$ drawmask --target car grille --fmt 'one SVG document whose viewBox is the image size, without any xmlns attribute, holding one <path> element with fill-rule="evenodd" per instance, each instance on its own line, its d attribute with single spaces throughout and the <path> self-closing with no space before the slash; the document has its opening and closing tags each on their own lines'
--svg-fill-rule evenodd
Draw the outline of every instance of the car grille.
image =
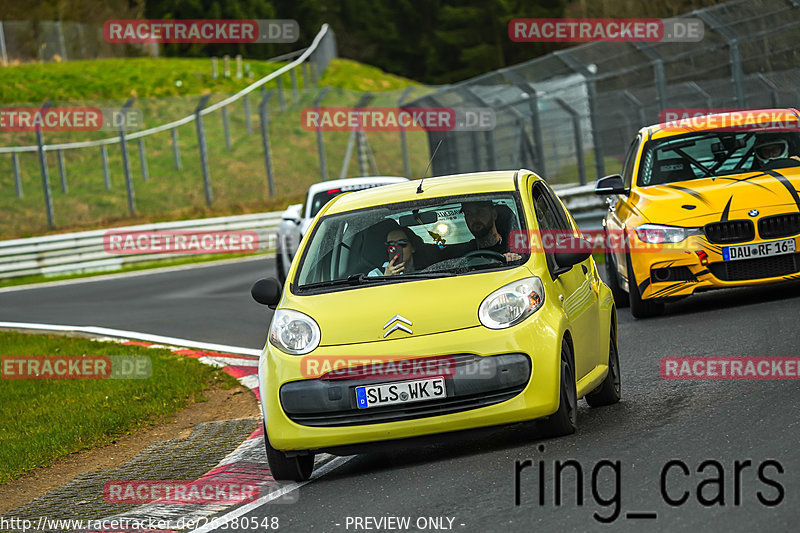
<svg viewBox="0 0 800 533">
<path fill-rule="evenodd" d="M 800 213 L 789 213 L 764 217 L 758 221 L 758 228 L 760 237 L 764 239 L 773 238 L 779 238 L 791 236 L 800 233 Z"/>
<path fill-rule="evenodd" d="M 741 219 L 743 220 L 734 220 L 707 224 L 704 229 L 708 241 L 712 243 L 725 244 L 744 242 L 750 241 L 755 238 L 755 228 L 751 220 Z"/>
<path fill-rule="evenodd" d="M 739 281 L 761 279 L 788 275 L 800 271 L 800 254 L 788 255 L 712 263 L 707 267 L 713 275 L 722 281 Z"/>
</svg>

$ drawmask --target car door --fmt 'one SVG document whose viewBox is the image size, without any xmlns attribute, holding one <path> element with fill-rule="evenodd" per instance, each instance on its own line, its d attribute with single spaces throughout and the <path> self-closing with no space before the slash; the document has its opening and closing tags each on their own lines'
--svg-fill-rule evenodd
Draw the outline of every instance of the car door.
<svg viewBox="0 0 800 533">
<path fill-rule="evenodd" d="M 625 234 L 627 220 L 630 216 L 632 210 L 627 196 L 618 195 L 607 199 L 608 205 L 608 212 L 605 219 L 607 232 L 614 233 L 620 236 Z M 634 179 L 634 173 L 642 139 L 640 134 L 632 143 L 625 158 L 622 170 L 622 177 L 625 187 L 630 189 Z M 611 251 L 617 270 L 619 279 L 623 288 L 627 288 L 626 252 L 625 247 L 621 246 Z M 605 239 L 605 242 L 619 242 L 619 239 Z"/>
<path fill-rule="evenodd" d="M 568 271 L 561 274 L 555 281 L 555 285 L 560 288 L 559 302 L 571 324 L 575 361 L 576 378 L 580 379 L 597 366 L 597 355 L 599 348 L 598 320 L 599 314 L 598 295 L 595 289 L 594 269 L 590 258 L 575 265 Z M 534 185 L 533 192 L 534 206 L 540 230 L 573 235 L 578 234 L 562 204 L 545 184 L 539 182 Z M 546 251 L 548 267 L 552 275 L 556 267 L 555 259 L 552 251 Z"/>
</svg>

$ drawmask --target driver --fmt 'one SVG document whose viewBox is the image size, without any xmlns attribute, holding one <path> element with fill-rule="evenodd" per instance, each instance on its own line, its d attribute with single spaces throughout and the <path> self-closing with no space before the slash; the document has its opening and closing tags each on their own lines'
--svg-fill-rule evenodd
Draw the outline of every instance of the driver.
<svg viewBox="0 0 800 533">
<path fill-rule="evenodd" d="M 755 156 L 759 163 L 764 167 L 774 160 L 784 159 L 788 158 L 800 161 L 799 155 L 789 155 L 790 151 L 790 144 L 788 140 L 784 135 L 773 133 L 758 134 L 753 147 Z"/>
<path fill-rule="evenodd" d="M 462 211 L 467 227 L 475 238 L 464 245 L 457 245 L 452 248 L 453 256 L 460 255 L 473 250 L 486 250 L 496 252 L 504 256 L 507 263 L 508 262 L 520 259 L 520 255 L 509 251 L 508 243 L 499 232 L 496 225 L 498 214 L 497 210 L 493 202 L 489 200 L 477 201 L 462 202 Z"/>
</svg>

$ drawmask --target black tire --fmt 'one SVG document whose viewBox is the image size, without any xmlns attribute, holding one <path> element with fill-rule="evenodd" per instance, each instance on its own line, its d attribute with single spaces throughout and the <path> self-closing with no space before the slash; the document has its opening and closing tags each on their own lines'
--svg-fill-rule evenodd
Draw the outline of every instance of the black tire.
<svg viewBox="0 0 800 533">
<path fill-rule="evenodd" d="M 599 407 L 613 404 L 619 402 L 621 398 L 621 376 L 615 327 L 612 323 L 610 335 L 609 350 L 609 371 L 603 382 L 595 389 L 586 395 L 585 398 L 590 407 Z"/>
<path fill-rule="evenodd" d="M 615 304 L 617 308 L 629 307 L 629 295 L 619 286 L 619 276 L 617 272 L 616 264 L 613 253 L 605 252 L 605 266 L 608 279 L 608 285 L 612 292 Z"/>
<path fill-rule="evenodd" d="M 642 299 L 634 273 L 629 259 L 626 261 L 627 267 L 629 291 L 629 301 L 632 315 L 636 318 L 647 318 L 661 315 L 664 311 L 664 304 L 660 302 L 649 299 Z"/>
<path fill-rule="evenodd" d="M 273 448 L 270 443 L 265 428 L 264 433 L 264 440 L 268 462 L 272 476 L 277 481 L 294 481 L 298 482 L 305 481 L 309 479 L 313 470 L 315 454 L 311 453 L 289 457 L 282 452 Z"/>
<path fill-rule="evenodd" d="M 277 278 L 280 282 L 284 286 L 286 277 L 285 275 L 283 261 L 283 254 L 279 249 L 276 253 L 276 262 Z"/>
<path fill-rule="evenodd" d="M 562 339 L 561 356 L 560 387 L 560 399 L 558 411 L 548 417 L 538 422 L 537 427 L 538 433 L 544 437 L 558 437 L 574 433 L 577 428 L 577 394 L 574 370 L 574 358 L 569 344 L 565 338 Z"/>
</svg>

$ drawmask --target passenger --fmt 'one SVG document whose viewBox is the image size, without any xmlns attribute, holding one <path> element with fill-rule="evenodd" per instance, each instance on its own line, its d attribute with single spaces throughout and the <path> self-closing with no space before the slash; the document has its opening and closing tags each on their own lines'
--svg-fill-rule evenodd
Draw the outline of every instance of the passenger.
<svg viewBox="0 0 800 533">
<path fill-rule="evenodd" d="M 401 251 L 400 255 L 390 258 L 390 260 L 384 263 L 381 268 L 376 268 L 369 272 L 367 276 L 378 276 L 383 275 L 387 276 L 398 275 L 415 271 L 414 257 L 415 249 L 412 243 L 411 230 L 405 227 L 401 227 L 388 232 L 385 244 L 388 254 L 390 247 L 399 247 Z"/>
</svg>

